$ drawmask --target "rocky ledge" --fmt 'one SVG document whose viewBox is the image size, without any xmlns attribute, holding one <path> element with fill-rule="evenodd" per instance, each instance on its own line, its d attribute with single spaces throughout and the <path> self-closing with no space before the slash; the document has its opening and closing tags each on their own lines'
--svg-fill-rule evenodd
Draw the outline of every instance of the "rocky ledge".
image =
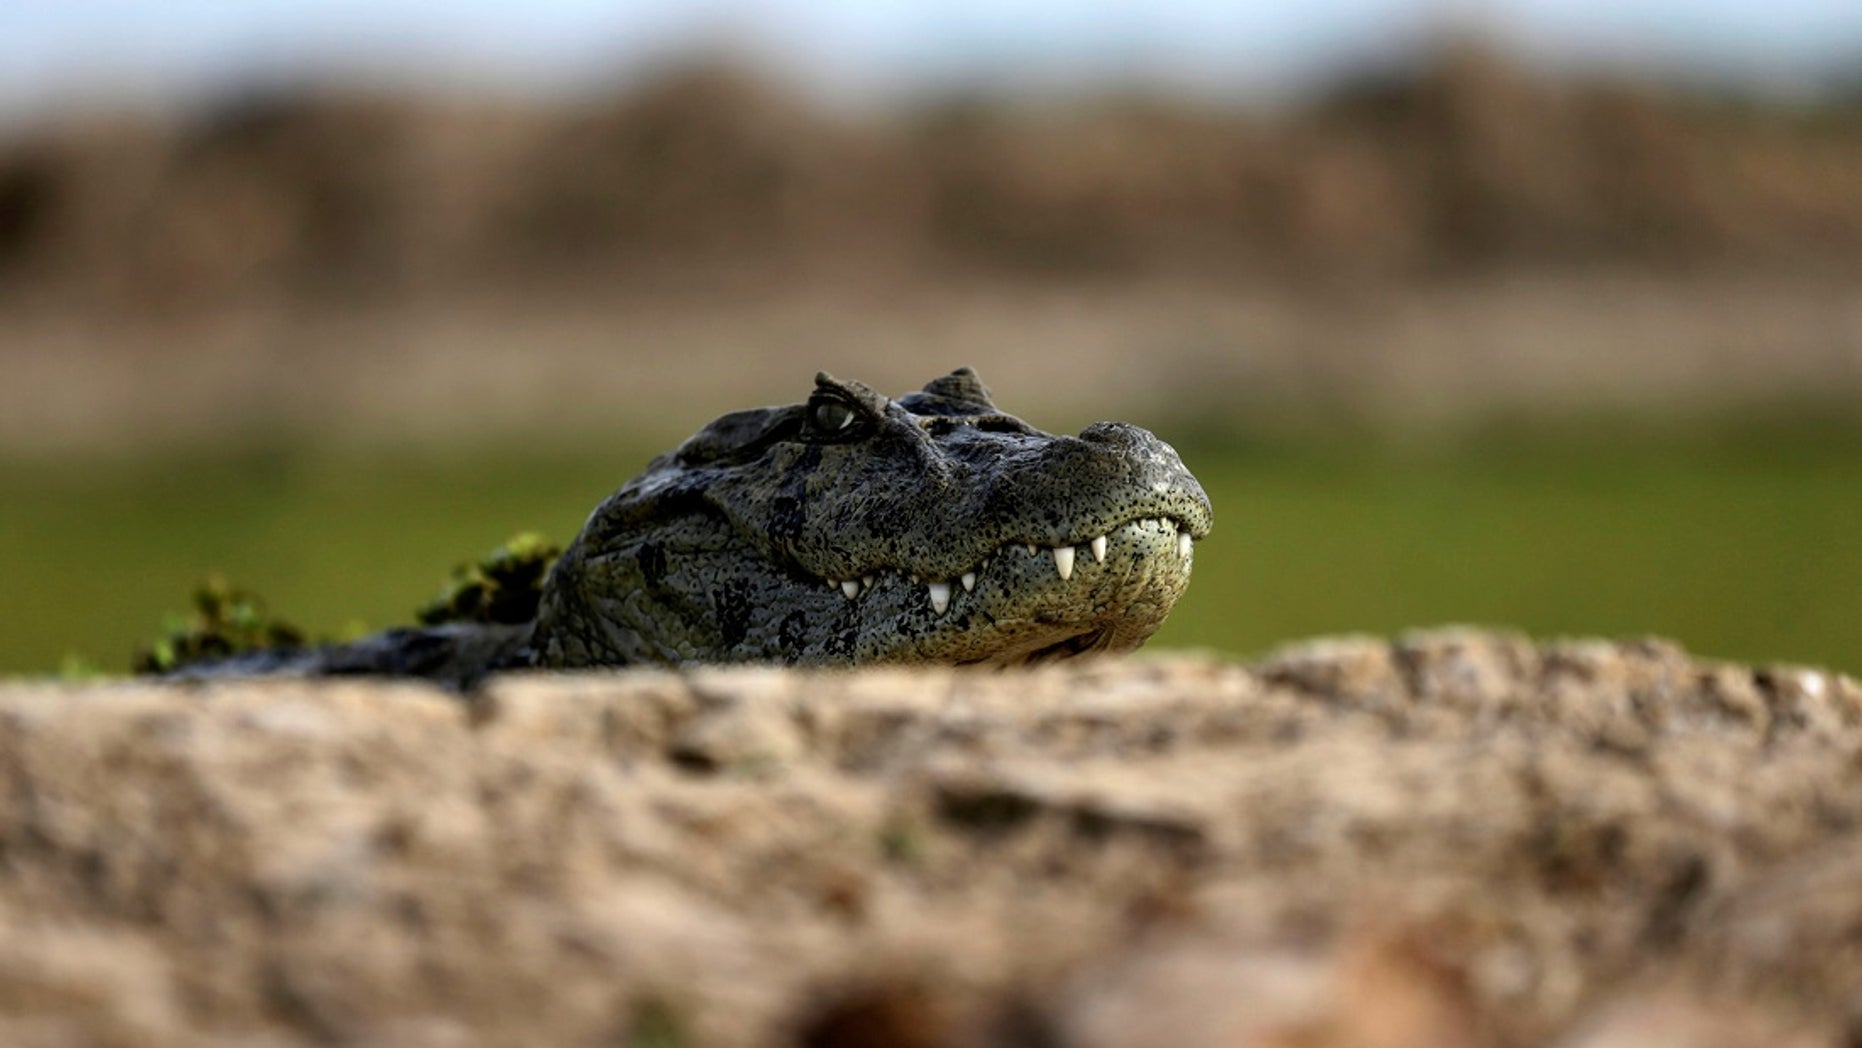
<svg viewBox="0 0 1862 1048">
<path fill-rule="evenodd" d="M 203 686 L 7 684 L 0 694 L 0 1044 L 324 1044 L 1290 1046 L 1712 1045 L 1857 1043 L 1862 1011 L 1862 685 L 1823 671 L 1705 663 L 1662 641 L 1535 644 L 1515 635 L 1458 630 L 1308 643 L 1249 665 L 1185 658 L 1092 662 L 1031 672 L 797 673 L 752 669 L 497 678 L 473 700 L 397 683 L 273 681 Z"/>
</svg>

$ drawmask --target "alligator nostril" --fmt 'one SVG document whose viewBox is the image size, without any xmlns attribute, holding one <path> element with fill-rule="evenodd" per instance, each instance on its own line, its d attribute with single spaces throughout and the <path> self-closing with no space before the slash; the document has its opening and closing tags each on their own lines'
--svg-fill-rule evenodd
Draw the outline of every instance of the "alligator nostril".
<svg viewBox="0 0 1862 1048">
<path fill-rule="evenodd" d="M 1096 422 L 1080 432 L 1080 439 L 1100 443 L 1110 443 L 1128 445 L 1136 445 L 1157 439 L 1146 430 L 1138 426 L 1120 422 Z"/>
</svg>

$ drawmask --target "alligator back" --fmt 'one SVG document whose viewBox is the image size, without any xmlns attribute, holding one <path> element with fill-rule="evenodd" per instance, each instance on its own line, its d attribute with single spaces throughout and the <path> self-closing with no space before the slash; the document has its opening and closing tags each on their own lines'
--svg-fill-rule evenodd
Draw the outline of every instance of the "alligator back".
<svg viewBox="0 0 1862 1048">
<path fill-rule="evenodd" d="M 475 687 L 486 675 L 499 670 L 522 668 L 533 664 L 527 647 L 533 625 L 454 623 L 439 626 L 396 628 L 349 643 L 311 647 L 257 650 L 217 660 L 188 664 L 167 675 L 174 680 L 205 680 L 266 675 L 301 676 L 332 676 L 355 675 L 419 677 L 462 691 Z"/>
</svg>

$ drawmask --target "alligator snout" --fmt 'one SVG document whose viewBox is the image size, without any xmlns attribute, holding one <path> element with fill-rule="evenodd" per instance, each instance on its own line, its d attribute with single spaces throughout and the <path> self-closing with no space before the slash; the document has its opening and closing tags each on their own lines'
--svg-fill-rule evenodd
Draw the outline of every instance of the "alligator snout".
<svg viewBox="0 0 1862 1048">
<path fill-rule="evenodd" d="M 1151 444 L 1163 443 L 1147 430 L 1129 423 L 1101 421 L 1091 424 L 1081 432 L 1079 439 L 1094 442 L 1117 444 L 1133 448 L 1141 448 Z"/>
<path fill-rule="evenodd" d="M 1085 428 L 1077 437 L 1057 437 L 1045 450 L 1040 463 L 1017 483 L 1025 496 L 1049 505 L 1070 507 L 1066 516 L 1099 525 L 1112 525 L 1147 517 L 1175 518 L 1197 540 L 1208 535 L 1213 517 L 1208 497 L 1172 446 L 1140 426 L 1119 422 L 1097 422 Z"/>
</svg>

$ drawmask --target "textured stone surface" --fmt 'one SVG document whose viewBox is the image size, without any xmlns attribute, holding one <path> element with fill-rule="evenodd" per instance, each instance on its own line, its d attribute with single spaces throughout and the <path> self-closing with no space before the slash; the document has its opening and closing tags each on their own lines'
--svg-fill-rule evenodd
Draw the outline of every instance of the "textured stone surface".
<svg viewBox="0 0 1862 1048">
<path fill-rule="evenodd" d="M 1440 630 L 1403 638 L 1316 641 L 1247 666 L 1200 660 L 1096 661 L 1025 672 L 884 671 L 807 675 L 768 669 L 501 677 L 470 703 L 418 685 L 354 681 L 0 686 L 0 1044 L 926 1044 L 1373 1046 L 1826 1044 L 1862 1033 L 1862 834 L 1862 686 L 1823 671 L 1704 664 L 1665 642 L 1537 644 L 1506 634 Z"/>
</svg>

